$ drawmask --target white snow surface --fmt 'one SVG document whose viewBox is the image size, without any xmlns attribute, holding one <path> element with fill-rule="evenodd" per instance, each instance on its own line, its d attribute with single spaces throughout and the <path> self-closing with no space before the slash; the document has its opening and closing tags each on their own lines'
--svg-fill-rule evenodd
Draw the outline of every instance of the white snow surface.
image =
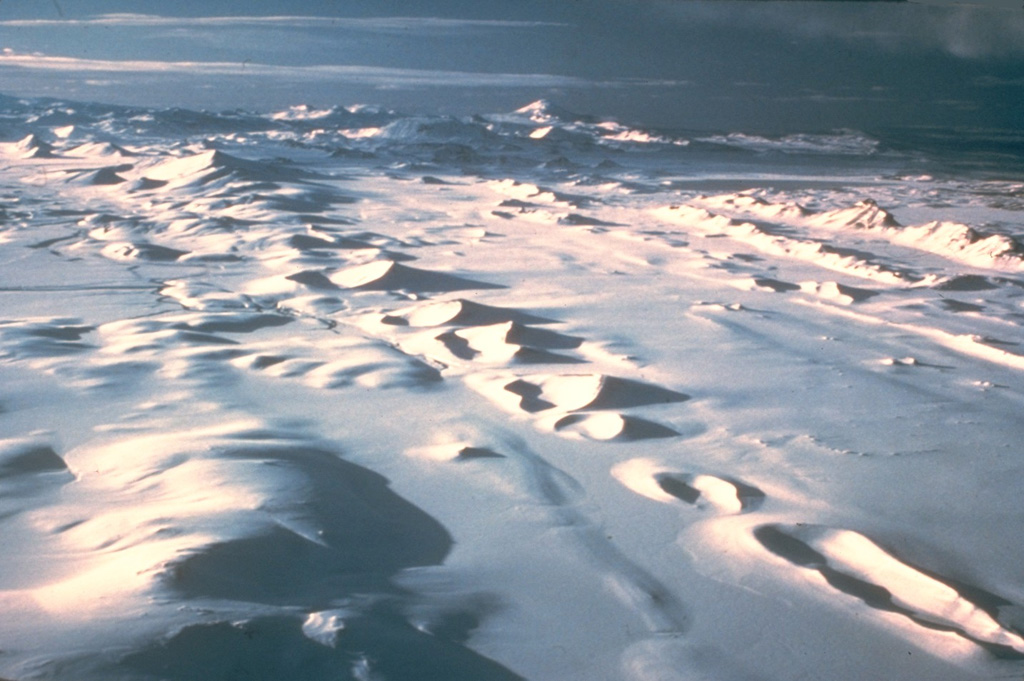
<svg viewBox="0 0 1024 681">
<path fill-rule="evenodd" d="M 508 114 L 463 119 L 415 117 L 370 108 L 294 109 L 266 116 L 112 109 L 6 101 L 0 182 L 0 672 L 3 679 L 486 679 L 666 681 L 700 679 L 998 679 L 1024 676 L 1024 481 L 1023 186 L 1007 180 L 902 175 L 842 164 L 820 171 L 823 153 L 893 164 L 861 133 L 779 138 L 722 135 L 702 152 L 684 138 L 571 116 L 542 101 Z M 814 165 L 767 169 L 763 151 L 814 156 Z"/>
</svg>

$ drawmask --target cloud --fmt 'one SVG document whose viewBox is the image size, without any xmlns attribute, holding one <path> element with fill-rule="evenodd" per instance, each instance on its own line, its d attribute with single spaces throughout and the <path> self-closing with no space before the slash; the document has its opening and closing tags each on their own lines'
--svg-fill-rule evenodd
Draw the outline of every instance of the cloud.
<svg viewBox="0 0 1024 681">
<path fill-rule="evenodd" d="M 299 16 L 238 16 L 170 17 L 141 14 L 120 13 L 99 15 L 84 19 L 29 19 L 0 21 L 0 27 L 36 28 L 71 27 L 79 26 L 189 28 L 206 27 L 310 28 L 327 27 L 374 33 L 449 33 L 470 30 L 502 30 L 522 28 L 561 27 L 566 24 L 537 21 L 457 19 L 430 17 L 370 17 L 366 18 Z"/>
<path fill-rule="evenodd" d="M 1003 78 L 992 76 L 983 76 L 975 79 L 974 82 L 977 86 L 988 88 L 1019 88 L 1024 87 L 1024 77 L 1020 78 Z"/>
<path fill-rule="evenodd" d="M 197 77 L 261 77 L 295 81 L 328 80 L 337 83 L 383 87 L 424 87 L 437 86 L 470 88 L 475 87 L 579 87 L 594 86 L 593 82 L 574 77 L 534 73 L 493 73 L 397 68 L 357 65 L 325 65 L 291 66 L 243 62 L 229 62 L 105 60 L 17 53 L 5 48 L 0 54 L 0 67 L 14 67 L 29 70 L 59 71 L 64 73 L 107 74 L 127 73 L 155 75 L 185 75 Z"/>
<path fill-rule="evenodd" d="M 815 2 L 786 3 L 768 2 L 726 2 L 679 2 L 659 3 L 658 7 L 666 20 L 688 25 L 703 24 L 761 32 L 811 41 L 840 42 L 893 52 L 937 50 L 968 59 L 1024 55 L 1024 12 L 991 7 L 905 3 Z"/>
</svg>

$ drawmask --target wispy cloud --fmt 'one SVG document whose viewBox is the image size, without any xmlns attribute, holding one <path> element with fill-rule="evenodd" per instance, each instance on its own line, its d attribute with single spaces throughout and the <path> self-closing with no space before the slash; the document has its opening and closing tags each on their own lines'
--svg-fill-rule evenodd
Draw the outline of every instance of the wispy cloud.
<svg viewBox="0 0 1024 681">
<path fill-rule="evenodd" d="M 1019 88 L 1024 87 L 1024 77 L 1018 78 L 1003 78 L 992 76 L 985 76 L 974 79 L 974 83 L 982 87 L 1001 88 Z"/>
<path fill-rule="evenodd" d="M 535 21 L 457 19 L 430 17 L 380 17 L 358 18 L 306 16 L 222 16 L 200 17 L 170 17 L 142 14 L 121 13 L 98 15 L 83 19 L 37 19 L 0 21 L 0 27 L 38 28 L 84 26 L 127 27 L 255 27 L 305 28 L 328 27 L 378 33 L 410 32 L 439 33 L 472 30 L 503 30 L 521 28 L 552 27 L 565 26 L 559 23 Z"/>
<path fill-rule="evenodd" d="M 230 62 L 110 60 L 87 59 L 37 54 L 21 54 L 5 48 L 0 54 L 0 67 L 92 74 L 115 74 L 119 73 L 185 75 L 197 77 L 261 77 L 299 81 L 322 80 L 329 79 L 333 82 L 384 87 L 576 87 L 593 86 L 594 82 L 567 76 L 533 73 L 494 73 L 396 68 L 356 65 L 324 65 L 292 66 L 242 62 Z"/>
</svg>

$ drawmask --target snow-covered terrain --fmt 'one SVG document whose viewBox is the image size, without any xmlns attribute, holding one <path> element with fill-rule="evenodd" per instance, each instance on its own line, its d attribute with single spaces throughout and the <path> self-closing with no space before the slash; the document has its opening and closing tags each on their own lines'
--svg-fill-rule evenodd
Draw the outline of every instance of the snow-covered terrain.
<svg viewBox="0 0 1024 681">
<path fill-rule="evenodd" d="M 537 102 L 512 113 L 435 118 L 362 107 L 223 114 L 0 98 L 0 677 L 8 679 L 422 679 L 469 680 L 996 679 L 1024 675 L 1024 506 L 1020 505 L 1024 428 L 1024 186 L 1017 171 L 970 165 L 854 131 L 772 137 L 637 129 Z"/>
</svg>

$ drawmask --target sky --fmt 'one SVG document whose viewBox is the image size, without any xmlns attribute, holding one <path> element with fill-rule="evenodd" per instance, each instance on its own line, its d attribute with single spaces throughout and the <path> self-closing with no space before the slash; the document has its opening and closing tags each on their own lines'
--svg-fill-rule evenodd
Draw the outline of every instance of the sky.
<svg viewBox="0 0 1024 681">
<path fill-rule="evenodd" d="M 318 0 L 221 0 L 162 2 L 147 0 L 1 0 L 0 5 L 0 93 L 150 106 L 268 111 L 303 103 L 317 106 L 375 104 L 412 112 L 466 114 L 508 111 L 543 97 L 566 108 L 652 127 L 768 132 L 927 126 L 1024 128 L 1024 8 L 1009 0 L 975 0 L 974 4 L 821 1 L 789 2 L 726 0 L 476 0 Z"/>
</svg>

